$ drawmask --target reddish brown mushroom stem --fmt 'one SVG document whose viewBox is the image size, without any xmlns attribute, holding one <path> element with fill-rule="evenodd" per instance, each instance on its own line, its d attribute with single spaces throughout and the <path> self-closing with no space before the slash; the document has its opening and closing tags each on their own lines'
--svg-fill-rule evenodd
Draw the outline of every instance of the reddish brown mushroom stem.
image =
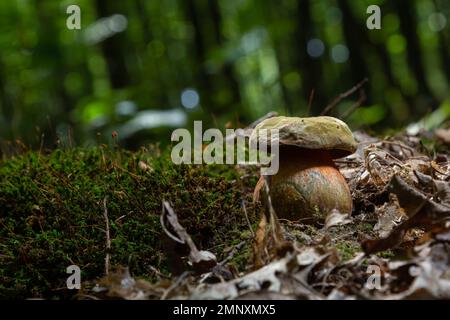
<svg viewBox="0 0 450 320">
<path fill-rule="evenodd" d="M 344 178 L 335 165 L 330 154 L 327 150 L 315 150 L 284 146 L 280 154 L 280 169 L 278 173 L 271 177 L 271 189 L 270 191 L 273 204 L 279 217 L 291 220 L 303 219 L 317 217 L 324 218 L 332 209 L 336 209 L 344 213 L 351 213 L 352 209 L 352 201 L 350 191 Z"/>
</svg>

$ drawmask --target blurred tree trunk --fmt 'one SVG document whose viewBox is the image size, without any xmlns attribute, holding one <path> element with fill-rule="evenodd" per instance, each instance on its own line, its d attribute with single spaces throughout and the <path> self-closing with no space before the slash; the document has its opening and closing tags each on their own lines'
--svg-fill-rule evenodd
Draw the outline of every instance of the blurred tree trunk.
<svg viewBox="0 0 450 320">
<path fill-rule="evenodd" d="M 0 119 L 0 135 L 2 138 L 4 140 L 13 138 L 13 130 L 12 123 L 14 112 L 13 104 L 11 100 L 6 88 L 5 76 L 3 72 L 4 69 L 2 61 L 0 59 L 0 109 L 2 112 L 2 116 Z"/>
<path fill-rule="evenodd" d="M 149 20 L 153 18 L 151 14 L 149 15 L 146 5 L 145 0 L 135 0 L 135 7 L 142 32 L 142 41 L 140 44 L 140 50 L 144 53 L 146 50 L 147 46 L 154 38 Z M 144 79 L 141 80 L 144 82 L 148 82 L 150 83 L 156 80 L 159 85 L 160 89 L 158 93 L 158 96 L 160 100 L 159 103 L 166 106 L 170 105 L 168 96 L 169 92 L 167 84 L 162 74 L 160 65 L 157 63 L 151 63 L 152 71 L 150 76 L 144 69 L 143 75 Z M 145 94 L 151 95 L 146 92 Z M 149 98 L 153 98 L 150 95 Z"/>
<path fill-rule="evenodd" d="M 215 113 L 215 109 L 210 96 L 213 90 L 212 83 L 212 76 L 207 72 L 205 67 L 206 53 L 205 37 L 204 36 L 197 8 L 193 0 L 187 0 L 184 2 L 185 6 L 185 13 L 188 19 L 191 23 L 194 29 L 194 48 L 195 56 L 193 65 L 192 66 L 192 72 L 194 75 L 195 80 L 198 85 L 195 89 L 199 91 L 200 95 L 201 103 L 204 109 L 210 112 L 214 115 Z"/>
<path fill-rule="evenodd" d="M 212 20 L 214 37 L 217 46 L 222 47 L 224 43 L 224 39 L 222 31 L 222 17 L 219 6 L 217 0 L 208 0 L 209 10 L 211 14 L 210 19 Z M 232 97 L 231 101 L 231 105 L 235 107 L 239 105 L 241 101 L 241 97 L 239 88 L 239 84 L 234 74 L 233 69 L 233 65 L 229 62 L 226 61 L 222 68 L 221 72 L 222 72 L 229 85 L 231 92 Z M 240 109 L 239 107 L 235 109 Z"/>
<path fill-rule="evenodd" d="M 33 59 L 35 59 L 34 64 L 48 69 L 52 75 L 47 85 L 48 89 L 47 95 L 51 98 L 55 98 L 54 105 L 58 108 L 55 114 L 49 114 L 55 127 L 51 126 L 45 127 L 43 130 L 46 138 L 44 144 L 46 146 L 54 146 L 55 142 L 59 140 L 56 125 L 61 124 L 66 124 L 73 127 L 73 122 L 70 116 L 75 104 L 66 90 L 65 85 L 66 76 L 69 69 L 65 60 L 65 52 L 59 41 L 55 39 L 60 32 L 58 28 L 55 24 L 55 20 L 48 8 L 42 1 L 35 0 L 35 4 L 38 21 L 38 30 L 39 40 L 34 52 Z M 35 134 L 33 129 L 31 128 L 21 129 L 21 134 Z M 26 122 L 21 125 L 27 125 Z"/>
<path fill-rule="evenodd" d="M 338 4 L 342 12 L 343 31 L 350 54 L 349 60 L 351 67 L 353 84 L 349 84 L 350 86 L 360 82 L 360 81 L 369 76 L 369 72 L 364 58 L 363 49 L 367 42 L 366 37 L 361 29 L 366 27 L 361 25 L 356 20 L 352 13 L 350 6 L 346 0 L 338 0 Z M 367 95 L 367 99 L 365 103 L 371 104 L 371 97 L 370 86 L 365 86 L 365 90 Z"/>
<path fill-rule="evenodd" d="M 388 82 L 385 87 L 390 87 L 394 88 L 398 91 L 402 98 L 408 106 L 414 106 L 415 102 L 415 97 L 411 96 L 403 91 L 400 84 L 396 78 L 393 71 L 392 64 L 389 53 L 386 48 L 385 44 L 375 43 L 371 43 L 368 48 L 374 47 L 377 55 L 380 60 L 384 76 L 385 76 Z M 366 28 L 361 28 L 361 36 L 365 39 L 369 39 L 369 35 L 368 32 L 379 32 L 375 30 L 371 31 Z M 391 3 L 387 3 L 385 7 L 389 10 L 395 11 Z M 368 65 L 368 74 L 372 74 L 371 64 Z M 387 109 L 388 114 L 392 112 L 390 108 Z M 372 100 L 379 100 L 377 96 Z M 379 65 L 375 65 L 375 68 L 379 68 Z M 387 117 L 394 121 L 395 119 Z M 390 101 L 385 101 L 388 103 Z"/>
<path fill-rule="evenodd" d="M 439 51 L 441 63 L 443 70 L 442 70 L 446 78 L 448 84 L 450 84 L 450 58 L 449 47 L 450 47 L 448 39 L 445 36 L 443 32 L 439 32 Z"/>
<path fill-rule="evenodd" d="M 318 114 L 324 109 L 327 104 L 327 102 L 323 88 L 322 74 L 323 74 L 322 66 L 320 60 L 309 57 L 306 51 L 308 41 L 314 37 L 314 24 L 311 19 L 310 6 L 310 0 L 305 0 L 301 1 L 298 1 L 296 22 L 297 20 L 297 29 L 296 38 L 292 43 L 297 44 L 294 64 L 295 64 L 301 76 L 304 90 L 303 93 L 309 96 L 309 94 L 313 89 L 315 92 L 311 110 L 311 115 Z M 299 100 L 305 100 L 305 96 L 299 96 Z"/>
<path fill-rule="evenodd" d="M 297 99 L 292 99 L 291 94 L 287 87 L 283 78 L 289 70 L 286 66 L 289 66 L 289 56 L 288 52 L 291 45 L 287 46 L 286 44 L 279 40 L 279 35 L 276 26 L 278 23 L 278 19 L 280 19 L 280 16 L 284 17 L 284 16 L 280 9 L 280 5 L 276 3 L 270 2 L 270 5 L 264 6 L 264 11 L 265 20 L 270 22 L 270 27 L 275 30 L 271 30 L 276 34 L 271 34 L 271 39 L 273 43 L 273 48 L 275 52 L 277 63 L 279 75 L 279 82 L 282 92 L 282 101 L 285 107 L 285 112 L 288 116 L 294 114 L 293 110 L 298 111 L 298 114 L 304 114 L 301 110 L 301 100 Z"/>
<path fill-rule="evenodd" d="M 122 45 L 126 43 L 126 36 L 119 34 L 113 36 L 102 41 L 100 45 L 101 47 L 102 53 L 107 63 L 110 81 L 112 88 L 117 89 L 125 87 L 130 83 L 130 76 L 127 69 L 124 55 Z M 105 0 L 96 0 L 95 5 L 98 17 L 101 18 L 108 17 L 114 14 L 120 14 L 109 5 L 118 3 Z"/>
<path fill-rule="evenodd" d="M 392 70 L 390 61 L 389 54 L 384 46 L 376 44 L 378 45 L 375 46 L 379 57 L 382 63 L 384 73 L 388 81 L 390 87 L 392 87 L 397 88 L 405 102 L 410 106 L 414 105 L 414 97 L 411 96 L 407 94 L 402 90 L 400 85 L 394 76 Z"/>
<path fill-rule="evenodd" d="M 439 51 L 442 68 L 448 84 L 450 84 L 450 57 L 449 46 L 450 48 L 449 41 L 450 41 L 449 36 L 448 28 L 446 33 L 445 30 L 438 32 L 439 42 Z M 437 11 L 441 12 L 450 11 L 450 7 L 448 4 L 448 0 L 444 2 L 434 0 L 434 4 Z"/>
<path fill-rule="evenodd" d="M 394 2 L 400 22 L 400 29 L 407 42 L 407 56 L 409 65 L 418 84 L 419 93 L 424 94 L 432 98 L 432 94 L 427 83 L 422 58 L 422 54 L 417 33 L 417 23 L 415 13 L 415 6 L 413 1 L 398 0 Z"/>
</svg>

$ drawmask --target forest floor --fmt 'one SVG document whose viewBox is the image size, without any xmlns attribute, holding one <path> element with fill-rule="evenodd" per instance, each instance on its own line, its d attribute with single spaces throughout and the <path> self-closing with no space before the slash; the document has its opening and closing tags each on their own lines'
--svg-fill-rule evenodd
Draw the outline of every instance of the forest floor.
<svg viewBox="0 0 450 320">
<path fill-rule="evenodd" d="M 354 154 L 335 162 L 350 186 L 354 210 L 350 217 L 334 211 L 324 221 L 312 224 L 278 219 L 268 200 L 266 187 L 261 189 L 259 199 L 253 194 L 260 174 L 257 168 L 246 166 L 173 165 L 167 152 L 154 147 L 135 152 L 102 146 L 85 149 L 60 149 L 48 153 L 25 151 L 1 163 L 0 172 L 0 297 L 13 299 L 35 297 L 50 298 L 197 299 L 377 299 L 450 298 L 450 183 L 449 128 L 433 133 L 425 132 L 412 136 L 402 133 L 386 138 L 372 137 L 362 132 L 354 132 L 359 148 Z M 81 268 L 82 289 L 77 292 L 66 289 L 66 269 L 71 264 Z"/>
</svg>

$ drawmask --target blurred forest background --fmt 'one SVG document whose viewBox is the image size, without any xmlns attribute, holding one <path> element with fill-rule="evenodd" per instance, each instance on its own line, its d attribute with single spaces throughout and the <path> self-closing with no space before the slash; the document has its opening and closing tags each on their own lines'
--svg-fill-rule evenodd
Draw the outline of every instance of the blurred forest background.
<svg viewBox="0 0 450 320">
<path fill-rule="evenodd" d="M 39 148 L 41 144 L 86 145 L 108 141 L 115 130 L 122 145 L 132 149 L 149 142 L 161 141 L 167 143 L 174 128 L 192 126 L 193 120 L 203 120 L 205 126 L 222 128 L 243 126 L 273 110 L 285 115 L 318 115 L 334 98 L 368 77 L 364 90 L 343 100 L 329 114 L 343 118 L 355 129 L 362 128 L 379 130 L 400 128 L 436 110 L 441 110 L 441 118 L 449 116 L 450 48 L 450 0 L 389 1 L 375 0 L 290 0 L 268 1 L 246 0 L 151 0 L 110 1 L 100 0 L 14 0 L 0 2 L 0 138 L 4 151 L 10 141 L 21 140 L 28 146 Z M 382 13 L 382 30 L 367 30 L 367 7 L 372 4 L 380 5 Z M 70 30 L 66 27 L 67 5 L 76 4 L 81 8 L 81 30 Z M 361 98 L 364 104 L 352 112 L 347 111 Z"/>
</svg>

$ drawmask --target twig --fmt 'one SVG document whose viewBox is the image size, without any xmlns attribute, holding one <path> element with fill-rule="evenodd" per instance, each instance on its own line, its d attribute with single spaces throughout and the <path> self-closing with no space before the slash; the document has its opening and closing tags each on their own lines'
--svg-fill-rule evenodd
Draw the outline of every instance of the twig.
<svg viewBox="0 0 450 320">
<path fill-rule="evenodd" d="M 189 235 L 184 227 L 179 223 L 178 218 L 168 201 L 163 200 L 162 205 L 161 223 L 167 235 L 176 241 L 184 244 L 190 249 L 189 256 L 189 261 L 196 272 L 200 272 L 204 273 L 205 269 L 207 272 L 217 264 L 217 260 L 214 254 L 208 251 L 200 251 L 196 246 L 190 235 Z M 177 238 L 164 227 L 164 218 L 167 220 L 173 230 L 177 234 Z"/>
<path fill-rule="evenodd" d="M 367 97 L 364 90 L 362 88 L 360 91 L 360 96 L 358 100 L 353 104 L 344 112 L 339 116 L 340 119 L 344 119 L 346 118 L 350 115 L 359 107 L 363 104 Z"/>
<path fill-rule="evenodd" d="M 245 216 L 248 226 L 252 235 L 253 238 L 255 235 L 253 230 L 248 216 L 246 207 L 245 202 L 246 201 L 242 200 L 242 206 Z"/>
<path fill-rule="evenodd" d="M 218 264 L 223 266 L 224 265 L 228 262 L 231 261 L 234 256 L 238 250 L 239 250 L 246 244 L 249 239 L 247 239 L 242 241 L 233 248 L 225 259 L 218 263 Z"/>
<path fill-rule="evenodd" d="M 87 294 L 77 294 L 76 296 L 79 298 L 87 298 L 93 300 L 101 300 L 101 299 L 95 296 Z"/>
<path fill-rule="evenodd" d="M 273 111 L 268 113 L 264 116 L 251 123 L 251 124 L 243 129 L 239 129 L 235 130 L 232 134 L 226 136 L 225 138 L 225 142 L 232 141 L 238 136 L 246 136 L 247 133 L 254 128 L 260 123 L 265 120 L 273 117 L 278 116 L 278 113 Z"/>
<path fill-rule="evenodd" d="M 45 134 L 43 133 L 42 132 L 41 137 L 40 146 L 38 156 L 38 162 L 39 162 L 42 152 L 44 146 L 44 142 Z"/>
<path fill-rule="evenodd" d="M 172 291 L 181 284 L 181 282 L 191 273 L 188 271 L 186 271 L 182 273 L 177 279 L 169 288 L 165 290 L 161 297 L 161 300 L 165 300 L 170 293 Z"/>
<path fill-rule="evenodd" d="M 105 226 L 106 242 L 106 246 L 105 267 L 105 274 L 107 275 L 109 274 L 110 264 L 110 251 L 111 247 L 110 232 L 109 222 L 107 206 L 107 201 L 106 196 L 103 201 L 103 205 L 104 209 L 103 213 L 105 221 Z"/>
<path fill-rule="evenodd" d="M 170 232 L 165 225 L 164 221 L 164 217 L 165 211 L 164 205 L 163 204 L 163 209 L 162 213 L 160 217 L 160 223 L 163 230 L 166 234 L 168 236 L 175 241 L 182 244 L 185 244 L 185 242 L 181 239 L 177 237 Z"/>
<path fill-rule="evenodd" d="M 368 80 L 369 79 L 365 78 L 355 86 L 349 90 L 345 92 L 340 94 L 328 105 L 325 108 L 320 115 L 322 116 L 325 115 L 344 99 L 351 95 L 362 87 Z"/>
<path fill-rule="evenodd" d="M 413 157 L 414 153 L 414 149 L 410 147 L 399 142 L 393 141 L 384 140 L 380 142 L 383 144 L 388 144 L 397 146 L 403 150 L 408 150 Z"/>
<path fill-rule="evenodd" d="M 265 184 L 265 195 L 266 199 L 265 203 L 270 217 L 270 224 L 272 225 L 273 239 L 278 243 L 282 242 L 283 235 L 282 228 L 279 222 L 279 220 L 275 211 L 273 208 L 270 195 L 269 182 L 266 176 L 263 176 L 265 181 L 264 186 Z"/>
<path fill-rule="evenodd" d="M 315 91 L 316 90 L 312 89 L 310 94 L 308 103 L 306 116 L 309 116 L 310 114 L 311 109 L 312 105 L 313 98 L 314 98 Z"/>
<path fill-rule="evenodd" d="M 250 124 L 247 128 L 253 128 L 257 126 L 260 123 L 265 120 L 273 117 L 278 116 L 278 113 L 274 111 L 267 113 L 266 115 L 256 120 Z"/>
<path fill-rule="evenodd" d="M 161 278 L 163 278 L 168 279 L 169 277 L 163 274 L 155 267 L 151 265 L 148 266 L 150 270 L 154 272 L 155 274 Z"/>
<path fill-rule="evenodd" d="M 198 253 L 198 250 L 192 239 L 184 228 L 181 226 L 175 213 L 169 202 L 163 200 L 163 213 L 161 216 L 161 221 L 164 222 L 164 213 L 167 213 L 166 217 L 172 227 L 179 237 L 178 239 L 169 232 L 168 235 L 176 241 L 187 245 L 191 251 L 191 253 Z M 165 228 L 166 233 L 168 228 Z"/>
</svg>

